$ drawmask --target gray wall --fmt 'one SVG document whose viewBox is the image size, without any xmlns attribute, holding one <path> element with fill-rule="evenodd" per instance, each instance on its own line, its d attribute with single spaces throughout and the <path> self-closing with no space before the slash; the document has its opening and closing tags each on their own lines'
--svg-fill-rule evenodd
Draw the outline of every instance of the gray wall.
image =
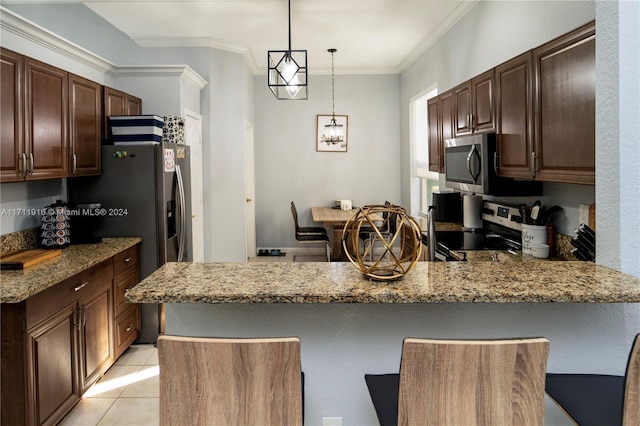
<svg viewBox="0 0 640 426">
<path fill-rule="evenodd" d="M 640 277 L 640 240 L 637 233 L 640 228 L 640 171 L 638 164 L 640 157 L 640 74 L 640 3 L 635 1 L 615 2 L 598 2 L 597 24 L 598 38 L 596 62 L 597 69 L 596 112 L 597 144 L 596 148 L 597 170 L 597 202 L 598 210 L 597 223 L 598 237 L 597 242 L 598 262 Z M 639 321 L 634 325 L 637 331 Z"/>
<path fill-rule="evenodd" d="M 255 139 L 256 219 L 257 247 L 295 248 L 300 245 L 294 239 L 290 202 L 296 203 L 302 226 L 311 225 L 310 206 L 329 206 L 337 199 L 352 199 L 355 206 L 382 203 L 386 200 L 400 203 L 400 170 L 399 77 L 395 75 L 338 75 L 335 81 L 335 114 L 348 116 L 348 149 L 346 153 L 317 152 L 315 143 L 316 115 L 330 115 L 332 111 L 331 90 L 331 76 L 311 75 L 309 79 L 309 99 L 305 101 L 277 101 L 266 85 L 266 76 L 254 77 L 255 103 Z"/>
</svg>

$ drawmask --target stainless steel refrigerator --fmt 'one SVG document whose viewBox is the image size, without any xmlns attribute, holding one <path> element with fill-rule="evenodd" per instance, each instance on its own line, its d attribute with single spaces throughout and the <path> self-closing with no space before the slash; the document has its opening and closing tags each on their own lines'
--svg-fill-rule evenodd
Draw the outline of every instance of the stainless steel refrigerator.
<svg viewBox="0 0 640 426">
<path fill-rule="evenodd" d="M 70 204 L 100 203 L 105 214 L 93 218 L 92 233 L 97 237 L 125 237 L 138 236 L 142 238 L 140 254 L 140 275 L 142 280 L 166 262 L 192 261 L 190 181 L 190 159 L 188 146 L 169 143 L 151 145 L 106 145 L 102 147 L 102 171 L 100 176 L 68 179 L 69 200 Z M 160 332 L 164 331 L 163 306 L 155 304 L 142 304 L 141 309 L 141 332 L 136 343 L 155 343 Z"/>
</svg>

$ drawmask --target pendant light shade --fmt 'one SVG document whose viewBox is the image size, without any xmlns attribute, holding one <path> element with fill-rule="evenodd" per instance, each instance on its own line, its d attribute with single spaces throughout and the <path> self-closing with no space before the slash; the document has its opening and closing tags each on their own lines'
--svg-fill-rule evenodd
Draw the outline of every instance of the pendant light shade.
<svg viewBox="0 0 640 426">
<path fill-rule="evenodd" d="M 340 143 L 344 142 L 344 130 L 342 125 L 337 124 L 335 117 L 335 101 L 334 78 L 334 54 L 338 49 L 328 49 L 328 52 L 330 52 L 332 57 L 332 118 L 329 124 L 325 125 L 324 134 L 324 140 L 326 143 L 330 143 L 334 145 Z"/>
<path fill-rule="evenodd" d="M 289 50 L 268 50 L 268 85 L 274 95 L 277 99 L 292 100 L 299 100 L 308 99 L 307 90 L 307 50 L 291 50 L 291 25 L 290 0 L 288 1 L 289 12 Z"/>
</svg>

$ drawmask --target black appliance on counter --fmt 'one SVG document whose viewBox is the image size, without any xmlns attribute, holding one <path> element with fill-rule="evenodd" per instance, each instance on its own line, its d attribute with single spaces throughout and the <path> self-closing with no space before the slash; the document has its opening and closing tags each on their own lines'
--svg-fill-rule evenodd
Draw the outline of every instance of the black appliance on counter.
<svg viewBox="0 0 640 426">
<path fill-rule="evenodd" d="M 434 220 L 437 222 L 462 222 L 462 200 L 460 192 L 434 192 L 432 195 L 432 205 L 434 212 Z"/>
<path fill-rule="evenodd" d="M 436 259 L 444 261 L 465 260 L 467 255 L 460 256 L 454 252 L 460 252 L 478 250 L 510 251 L 514 252 L 522 250 L 522 219 L 518 207 L 510 206 L 492 202 L 484 201 L 482 211 L 483 229 L 474 231 L 436 231 Z M 426 237 L 423 232 L 423 243 L 426 243 Z"/>
<path fill-rule="evenodd" d="M 70 212 L 72 212 L 70 216 L 71 240 L 71 244 L 92 244 L 99 243 L 103 240 L 101 236 L 96 235 L 96 230 L 103 215 L 102 204 L 95 202 L 81 203 L 70 205 Z"/>
</svg>

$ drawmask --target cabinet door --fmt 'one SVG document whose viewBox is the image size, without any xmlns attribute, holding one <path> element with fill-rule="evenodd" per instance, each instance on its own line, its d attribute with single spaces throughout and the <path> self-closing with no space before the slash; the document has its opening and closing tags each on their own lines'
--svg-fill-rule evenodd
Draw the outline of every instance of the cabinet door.
<svg viewBox="0 0 640 426">
<path fill-rule="evenodd" d="M 0 59 L 1 63 L 0 76 L 1 81 L 0 96 L 1 103 L 0 110 L 1 117 L 0 126 L 0 182 L 23 181 L 26 168 L 26 154 L 24 150 L 23 127 L 23 95 L 24 57 L 3 47 L 0 51 Z"/>
<path fill-rule="evenodd" d="M 70 149 L 70 159 L 71 163 L 70 176 L 100 175 L 101 138 L 102 114 L 102 88 L 99 84 L 74 75 L 70 73 L 69 78 Z"/>
<path fill-rule="evenodd" d="M 535 67 L 535 85 L 536 89 L 535 106 L 536 117 L 535 130 L 537 179 L 548 181 L 589 184 L 595 184 L 595 23 L 590 23 L 533 51 Z"/>
<path fill-rule="evenodd" d="M 142 101 L 141 99 L 128 94 L 127 93 L 126 100 L 126 115 L 142 115 Z"/>
<path fill-rule="evenodd" d="M 58 421 L 80 398 L 79 385 L 77 371 L 77 303 L 69 305 L 36 326 L 27 331 L 27 360 L 28 418 L 27 424 L 52 424 Z"/>
<path fill-rule="evenodd" d="M 454 137 L 454 124 L 455 120 L 454 103 L 454 91 L 448 91 L 438 96 L 435 101 L 438 105 L 430 106 L 430 121 L 432 116 L 432 110 L 438 114 L 436 126 L 429 122 L 430 134 L 431 139 L 431 131 L 438 131 L 433 137 L 437 137 L 437 143 L 430 143 L 430 170 L 445 173 L 444 141 Z M 432 149 L 436 158 L 432 160 Z"/>
<path fill-rule="evenodd" d="M 445 167 L 444 160 L 444 141 L 453 138 L 455 134 L 454 123 L 454 94 L 452 91 L 448 91 L 439 96 L 439 111 L 440 115 L 439 120 L 441 134 L 440 135 L 442 141 L 441 150 L 441 166 L 443 172 Z"/>
<path fill-rule="evenodd" d="M 498 164 L 498 175 L 506 177 L 532 179 L 534 175 L 532 160 L 533 123 L 532 66 L 531 52 L 528 52 L 496 67 L 496 117 Z"/>
<path fill-rule="evenodd" d="M 438 97 L 427 100 L 427 115 L 428 137 L 428 152 L 429 170 L 435 172 L 442 172 L 440 164 L 441 146 L 442 148 L 442 140 L 440 136 L 439 117 L 439 101 Z"/>
<path fill-rule="evenodd" d="M 460 136 L 472 133 L 471 122 L 471 82 L 469 81 L 462 84 L 454 89 L 454 110 L 455 114 L 454 119 L 454 124 L 455 136 Z"/>
<path fill-rule="evenodd" d="M 35 179 L 58 178 L 66 177 L 68 173 L 68 79 L 67 72 L 51 66 L 29 58 L 25 58 L 25 137 L 26 153 L 28 157 L 28 168 L 27 179 Z"/>
<path fill-rule="evenodd" d="M 84 393 L 108 368 L 114 360 L 113 331 L 113 297 L 111 281 L 101 286 L 89 296 L 79 301 L 80 323 L 81 355 L 79 359 L 81 368 L 81 392 Z"/>
<path fill-rule="evenodd" d="M 111 130 L 109 120 L 109 116 L 136 115 L 140 115 L 142 110 L 142 100 L 126 93 L 109 87 L 104 87 L 104 104 L 103 139 L 107 140 L 111 140 Z"/>
<path fill-rule="evenodd" d="M 107 87 L 104 87 L 103 97 L 104 101 L 104 110 L 103 133 L 105 140 L 111 140 L 111 130 L 109 121 L 109 117 L 113 115 L 117 116 L 126 115 L 126 93 Z"/>
<path fill-rule="evenodd" d="M 473 132 L 489 132 L 495 130 L 494 111 L 494 103 L 493 99 L 494 93 L 494 70 L 490 70 L 472 79 L 471 84 L 472 103 L 471 116 L 471 127 Z"/>
</svg>

